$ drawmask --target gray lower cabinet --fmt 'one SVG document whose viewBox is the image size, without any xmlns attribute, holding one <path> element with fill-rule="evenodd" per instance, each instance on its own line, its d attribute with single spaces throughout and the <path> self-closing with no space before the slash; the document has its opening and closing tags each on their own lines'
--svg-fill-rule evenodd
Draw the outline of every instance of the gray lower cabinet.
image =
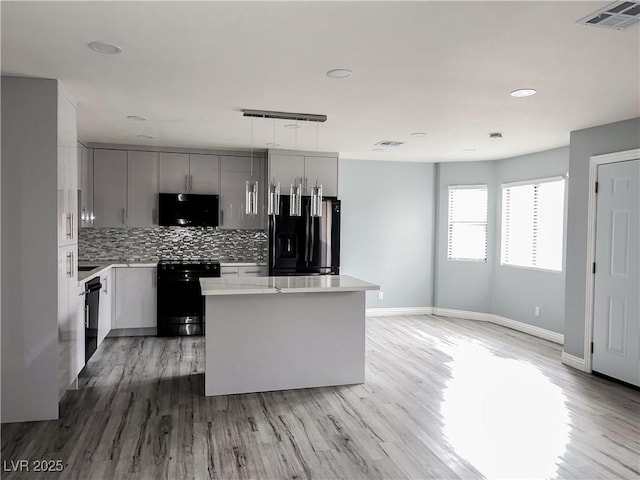
<svg viewBox="0 0 640 480">
<path fill-rule="evenodd" d="M 115 311 L 113 329 L 149 329 L 157 327 L 157 292 L 156 267 L 115 267 Z M 147 330 L 143 334 L 151 334 Z"/>
<path fill-rule="evenodd" d="M 114 276 L 113 269 L 111 267 L 100 275 L 102 287 L 100 292 L 98 322 L 98 347 L 109 333 L 112 328 L 112 305 L 114 296 L 113 295 L 113 280 Z"/>
<path fill-rule="evenodd" d="M 222 263 L 221 268 L 221 277 L 259 277 L 268 275 L 268 266 L 264 265 L 238 266 L 231 264 L 226 265 Z"/>
</svg>

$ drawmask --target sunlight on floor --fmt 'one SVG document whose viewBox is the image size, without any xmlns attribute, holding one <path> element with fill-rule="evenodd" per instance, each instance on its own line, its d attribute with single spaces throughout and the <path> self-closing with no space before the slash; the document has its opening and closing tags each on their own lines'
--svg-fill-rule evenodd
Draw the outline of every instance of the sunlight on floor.
<svg viewBox="0 0 640 480">
<path fill-rule="evenodd" d="M 444 420 L 444 435 L 451 446 L 485 476 L 489 478 L 552 478 L 556 476 L 558 462 L 564 454 L 569 439 L 570 421 L 564 393 L 536 368 L 527 362 L 498 357 L 485 347 L 474 342 L 469 342 L 454 346 L 441 344 L 442 349 L 453 358 L 450 364 L 452 378 L 448 381 L 440 411 Z"/>
</svg>

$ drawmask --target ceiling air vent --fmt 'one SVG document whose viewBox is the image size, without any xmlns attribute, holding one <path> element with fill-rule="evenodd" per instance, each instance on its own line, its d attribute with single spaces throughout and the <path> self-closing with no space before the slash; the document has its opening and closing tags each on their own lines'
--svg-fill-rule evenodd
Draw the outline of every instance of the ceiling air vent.
<svg viewBox="0 0 640 480">
<path fill-rule="evenodd" d="M 640 23 L 640 1 L 618 1 L 591 14 L 578 21 L 581 24 L 595 26 L 617 30 L 622 30 Z"/>
<path fill-rule="evenodd" d="M 396 147 L 401 145 L 405 143 L 406 142 L 401 142 L 388 140 L 384 140 L 375 144 L 376 146 L 389 147 Z"/>
</svg>

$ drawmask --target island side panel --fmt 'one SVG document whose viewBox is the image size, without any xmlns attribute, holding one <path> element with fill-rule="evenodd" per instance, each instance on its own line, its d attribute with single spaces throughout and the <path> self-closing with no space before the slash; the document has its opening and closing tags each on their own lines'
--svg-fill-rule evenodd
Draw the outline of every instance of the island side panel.
<svg viewBox="0 0 640 480">
<path fill-rule="evenodd" d="M 301 293 L 294 294 L 206 296 L 206 339 L 205 396 L 364 383 L 365 363 L 365 291 L 355 292 Z"/>
</svg>

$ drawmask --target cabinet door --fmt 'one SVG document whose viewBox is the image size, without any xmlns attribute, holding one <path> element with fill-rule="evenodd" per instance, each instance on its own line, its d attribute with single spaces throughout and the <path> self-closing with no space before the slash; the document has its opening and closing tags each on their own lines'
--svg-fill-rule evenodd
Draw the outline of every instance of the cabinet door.
<svg viewBox="0 0 640 480">
<path fill-rule="evenodd" d="M 199 194 L 219 194 L 219 157 L 215 155 L 189 154 L 190 193 Z"/>
<path fill-rule="evenodd" d="M 112 292 L 113 287 L 112 280 L 113 276 L 112 269 L 109 269 L 101 275 L 101 280 L 102 288 L 100 293 L 98 323 L 98 347 L 110 331 L 112 326 Z"/>
<path fill-rule="evenodd" d="M 243 277 L 259 277 L 268 275 L 268 267 L 263 265 L 261 266 L 258 265 L 254 266 L 244 266 L 238 267 L 238 276 Z"/>
<path fill-rule="evenodd" d="M 84 366 L 84 296 L 80 296 L 80 288 L 77 281 L 77 245 L 72 245 L 58 248 L 58 352 L 59 386 L 60 391 L 66 390 Z"/>
<path fill-rule="evenodd" d="M 316 179 L 323 188 L 323 196 L 337 196 L 338 170 L 338 161 L 336 157 L 307 156 L 305 159 L 305 173 L 307 193 L 310 193 L 310 187 L 315 185 Z"/>
<path fill-rule="evenodd" d="M 153 328 L 157 326 L 157 303 L 156 268 L 146 267 L 128 267 L 126 268 L 115 268 L 115 311 L 114 328 L 122 329 L 133 328 Z"/>
<path fill-rule="evenodd" d="M 251 177 L 251 159 L 247 157 L 220 156 L 221 173 L 220 204 L 221 213 L 220 218 L 220 227 L 226 229 L 258 229 L 262 224 L 261 214 L 248 216 L 245 212 L 246 181 L 258 181 L 260 188 L 260 170 L 261 160 L 254 158 L 253 172 L 255 176 Z M 263 196 L 259 192 L 259 211 L 263 210 L 261 206 Z"/>
<path fill-rule="evenodd" d="M 158 154 L 153 152 L 128 151 L 128 158 L 127 203 L 127 225 L 135 227 L 151 227 L 158 224 L 157 214 L 158 204 Z"/>
<path fill-rule="evenodd" d="M 189 154 L 165 153 L 161 152 L 159 155 L 159 191 L 163 193 L 187 193 L 189 188 Z"/>
<path fill-rule="evenodd" d="M 92 226 L 91 216 L 93 213 L 93 149 L 89 149 L 83 146 L 79 146 L 79 164 L 78 171 L 80 194 L 79 217 L 80 221 L 79 226 L 84 227 Z"/>
<path fill-rule="evenodd" d="M 295 179 L 304 177 L 304 157 L 299 155 L 292 155 L 270 154 L 269 156 L 268 173 L 268 180 L 270 181 L 275 177 L 276 181 L 280 183 L 283 194 L 288 194 L 290 185 L 294 183 Z"/>
<path fill-rule="evenodd" d="M 94 149 L 94 212 L 95 216 L 94 227 L 123 227 L 126 223 L 126 196 L 127 174 L 127 151 L 115 150 Z"/>
<path fill-rule="evenodd" d="M 58 181 L 58 246 L 77 243 L 77 134 L 76 108 L 61 91 L 59 91 L 58 98 Z"/>
</svg>

